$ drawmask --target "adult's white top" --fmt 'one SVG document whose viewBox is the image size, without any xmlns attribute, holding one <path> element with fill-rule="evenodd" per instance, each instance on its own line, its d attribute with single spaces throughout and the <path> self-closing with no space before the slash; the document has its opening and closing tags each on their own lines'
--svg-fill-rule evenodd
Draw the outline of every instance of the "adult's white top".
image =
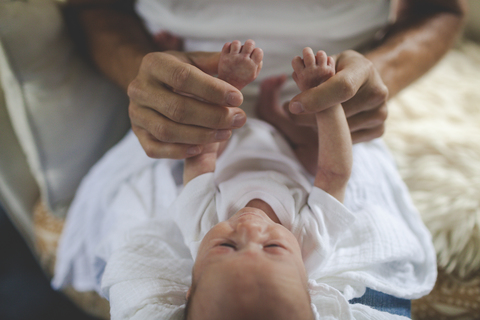
<svg viewBox="0 0 480 320">
<path fill-rule="evenodd" d="M 220 51 L 224 43 L 236 40 L 244 41 L 252 38 L 264 52 L 263 68 L 258 78 L 242 90 L 244 97 L 244 108 L 248 115 L 254 115 L 252 111 L 261 81 L 268 77 L 281 74 L 292 75 L 291 61 L 294 57 L 301 54 L 303 48 L 309 46 L 315 51 L 324 50 L 330 56 L 349 49 L 357 49 L 373 39 L 376 35 L 380 35 L 391 19 L 392 4 L 390 0 L 193 0 L 138 0 L 136 4 L 137 12 L 143 19 L 148 30 L 153 34 L 166 30 L 185 39 L 185 51 Z M 284 87 L 282 100 L 290 99 L 300 91 L 290 77 Z"/>
</svg>

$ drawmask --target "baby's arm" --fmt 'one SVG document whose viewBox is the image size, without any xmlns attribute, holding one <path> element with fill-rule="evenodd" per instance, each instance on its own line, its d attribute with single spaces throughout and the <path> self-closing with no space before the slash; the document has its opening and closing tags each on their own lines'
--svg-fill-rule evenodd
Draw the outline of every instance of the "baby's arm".
<svg viewBox="0 0 480 320">
<path fill-rule="evenodd" d="M 247 40 L 243 46 L 237 40 L 230 43 L 226 43 L 223 48 L 221 54 L 218 69 L 218 78 L 231 84 L 240 90 L 249 83 L 256 79 L 262 67 L 263 51 L 259 48 L 255 48 L 255 44 L 253 40 Z M 227 141 L 221 143 L 217 142 L 205 145 L 203 153 L 185 160 L 183 181 L 185 186 L 190 181 L 200 175 L 206 173 L 215 171 L 215 163 L 217 158 L 223 150 L 226 145 Z"/>
<path fill-rule="evenodd" d="M 352 145 L 350 132 L 342 106 L 338 104 L 323 111 L 316 114 L 319 144 L 317 166 L 314 185 L 333 196 L 342 203 L 343 201 L 347 183 L 351 174 L 352 162 Z M 300 89 L 304 91 L 319 85 L 335 74 L 335 64 L 333 58 L 326 56 L 325 52 L 319 51 L 315 56 L 311 48 L 305 48 L 303 51 L 303 59 L 298 56 L 292 60 L 292 65 L 294 70 L 293 77 Z"/>
</svg>

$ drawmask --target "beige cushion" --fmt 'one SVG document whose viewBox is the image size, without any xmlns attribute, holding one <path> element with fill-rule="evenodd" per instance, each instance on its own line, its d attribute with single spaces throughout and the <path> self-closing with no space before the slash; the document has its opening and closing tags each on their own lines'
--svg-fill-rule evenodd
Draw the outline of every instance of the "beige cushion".
<svg viewBox="0 0 480 320">
<path fill-rule="evenodd" d="M 5 98 L 14 129 L 27 158 L 29 165 L 41 191 L 42 198 L 55 214 L 62 216 L 70 202 L 81 179 L 100 156 L 122 137 L 129 127 L 127 108 L 128 102 L 126 95 L 97 72 L 80 57 L 68 36 L 60 10 L 54 2 L 49 0 L 32 0 L 28 1 L 0 1 L 0 69 Z"/>
<path fill-rule="evenodd" d="M 56 251 L 63 227 L 64 219 L 56 217 L 50 213 L 43 203 L 39 201 L 34 208 L 33 215 L 35 242 L 35 250 L 37 254 L 38 260 L 43 270 L 49 278 L 53 276 L 56 256 Z M 109 306 L 109 302 L 93 291 L 80 292 L 75 290 L 70 286 L 61 290 L 65 295 L 80 308 L 87 313 L 100 319 L 110 319 Z"/>
</svg>

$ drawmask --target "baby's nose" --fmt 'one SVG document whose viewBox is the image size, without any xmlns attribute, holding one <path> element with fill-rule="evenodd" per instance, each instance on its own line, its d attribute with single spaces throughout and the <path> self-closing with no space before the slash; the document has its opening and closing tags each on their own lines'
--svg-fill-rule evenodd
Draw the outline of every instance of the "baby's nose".
<svg viewBox="0 0 480 320">
<path fill-rule="evenodd" d="M 262 224 L 255 221 L 245 221 L 240 223 L 237 226 L 237 232 L 243 236 L 245 241 L 246 240 L 254 240 L 260 237 L 264 231 L 266 227 Z"/>
</svg>

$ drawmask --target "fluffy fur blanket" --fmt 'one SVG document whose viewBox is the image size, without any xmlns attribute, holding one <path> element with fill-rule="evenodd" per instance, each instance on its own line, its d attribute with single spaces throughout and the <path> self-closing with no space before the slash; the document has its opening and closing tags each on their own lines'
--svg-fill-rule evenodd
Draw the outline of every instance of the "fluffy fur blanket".
<svg viewBox="0 0 480 320">
<path fill-rule="evenodd" d="M 480 46 L 470 42 L 463 42 L 453 50 L 430 72 L 392 100 L 389 107 L 390 111 L 385 139 L 396 159 L 400 171 L 409 188 L 414 201 L 432 235 L 438 258 L 439 267 L 466 280 L 480 269 Z"/>
</svg>

